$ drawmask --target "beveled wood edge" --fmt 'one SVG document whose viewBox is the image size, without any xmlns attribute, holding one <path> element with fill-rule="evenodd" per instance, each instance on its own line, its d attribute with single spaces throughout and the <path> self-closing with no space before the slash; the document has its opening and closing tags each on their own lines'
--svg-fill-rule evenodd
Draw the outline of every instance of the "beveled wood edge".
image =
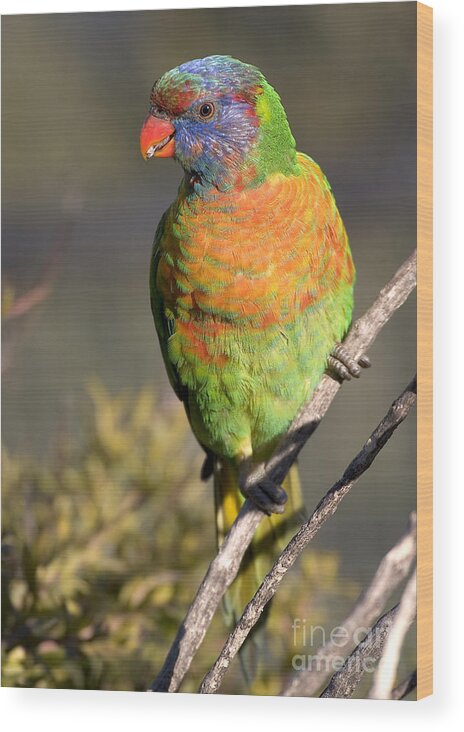
<svg viewBox="0 0 464 732">
<path fill-rule="evenodd" d="M 432 8 L 417 2 L 417 232 L 418 254 L 417 355 L 418 367 L 417 490 L 417 605 L 417 698 L 420 699 L 433 693 L 433 499 L 432 495 L 433 473 L 433 236 L 433 15 Z"/>
</svg>

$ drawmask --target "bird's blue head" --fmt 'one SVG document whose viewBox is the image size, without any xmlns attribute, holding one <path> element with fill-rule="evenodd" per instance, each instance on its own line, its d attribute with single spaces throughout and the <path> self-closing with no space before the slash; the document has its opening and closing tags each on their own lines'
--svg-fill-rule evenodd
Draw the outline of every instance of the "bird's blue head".
<svg viewBox="0 0 464 732">
<path fill-rule="evenodd" d="M 227 56 L 211 56 L 188 62 L 164 74 L 153 86 L 150 101 L 150 110 L 141 132 L 141 149 L 144 157 L 173 157 L 181 164 L 195 189 L 200 193 L 213 187 L 221 192 L 261 183 L 268 173 L 279 172 L 290 174 L 295 171 L 295 144 L 279 97 L 257 68 Z"/>
</svg>

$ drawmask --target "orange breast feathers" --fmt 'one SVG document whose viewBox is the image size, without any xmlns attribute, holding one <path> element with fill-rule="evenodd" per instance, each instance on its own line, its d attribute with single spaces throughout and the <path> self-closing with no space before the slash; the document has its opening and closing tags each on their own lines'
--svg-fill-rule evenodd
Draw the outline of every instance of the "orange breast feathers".
<svg viewBox="0 0 464 732">
<path fill-rule="evenodd" d="M 312 307 L 338 287 L 352 283 L 354 270 L 346 233 L 329 186 L 320 168 L 306 156 L 298 154 L 301 174 L 289 178 L 278 173 L 257 188 L 213 196 L 207 199 L 183 194 L 181 189 L 177 200 L 169 210 L 160 243 L 162 254 L 158 270 L 157 283 L 167 308 L 183 322 L 198 320 L 232 325 L 243 320 L 259 328 L 293 319 L 296 312 Z"/>
</svg>

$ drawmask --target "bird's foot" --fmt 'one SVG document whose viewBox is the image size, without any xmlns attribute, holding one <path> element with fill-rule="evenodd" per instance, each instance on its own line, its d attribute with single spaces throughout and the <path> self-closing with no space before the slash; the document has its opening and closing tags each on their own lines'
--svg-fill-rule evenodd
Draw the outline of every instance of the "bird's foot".
<svg viewBox="0 0 464 732">
<path fill-rule="evenodd" d="M 351 380 L 352 377 L 359 378 L 362 369 L 371 367 L 371 363 L 367 355 L 363 354 L 356 360 L 352 358 L 342 344 L 336 344 L 331 353 L 327 362 L 329 371 L 341 380 Z"/>
<path fill-rule="evenodd" d="M 278 484 L 263 476 L 257 479 L 252 476 L 250 472 L 248 461 L 240 467 L 239 478 L 240 489 L 245 498 L 250 499 L 255 505 L 258 508 L 268 515 L 275 513 L 280 514 L 284 512 L 286 503 L 288 498 L 286 491 Z"/>
<path fill-rule="evenodd" d="M 214 453 L 206 449 L 206 454 L 201 470 L 200 476 L 202 481 L 206 482 L 214 473 Z"/>
</svg>

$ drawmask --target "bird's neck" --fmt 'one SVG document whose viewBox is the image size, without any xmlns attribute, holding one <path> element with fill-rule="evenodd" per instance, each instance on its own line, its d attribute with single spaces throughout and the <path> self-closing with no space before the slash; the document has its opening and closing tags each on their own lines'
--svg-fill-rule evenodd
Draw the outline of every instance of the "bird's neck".
<svg viewBox="0 0 464 732">
<path fill-rule="evenodd" d="M 263 93 L 259 97 L 256 104 L 256 113 L 260 122 L 256 145 L 253 151 L 255 174 L 251 184 L 258 185 L 270 175 L 280 173 L 286 176 L 295 175 L 298 171 L 298 166 L 296 152 L 296 144 L 289 125 L 286 114 L 279 96 L 270 85 L 264 82 L 263 87 Z"/>
</svg>

